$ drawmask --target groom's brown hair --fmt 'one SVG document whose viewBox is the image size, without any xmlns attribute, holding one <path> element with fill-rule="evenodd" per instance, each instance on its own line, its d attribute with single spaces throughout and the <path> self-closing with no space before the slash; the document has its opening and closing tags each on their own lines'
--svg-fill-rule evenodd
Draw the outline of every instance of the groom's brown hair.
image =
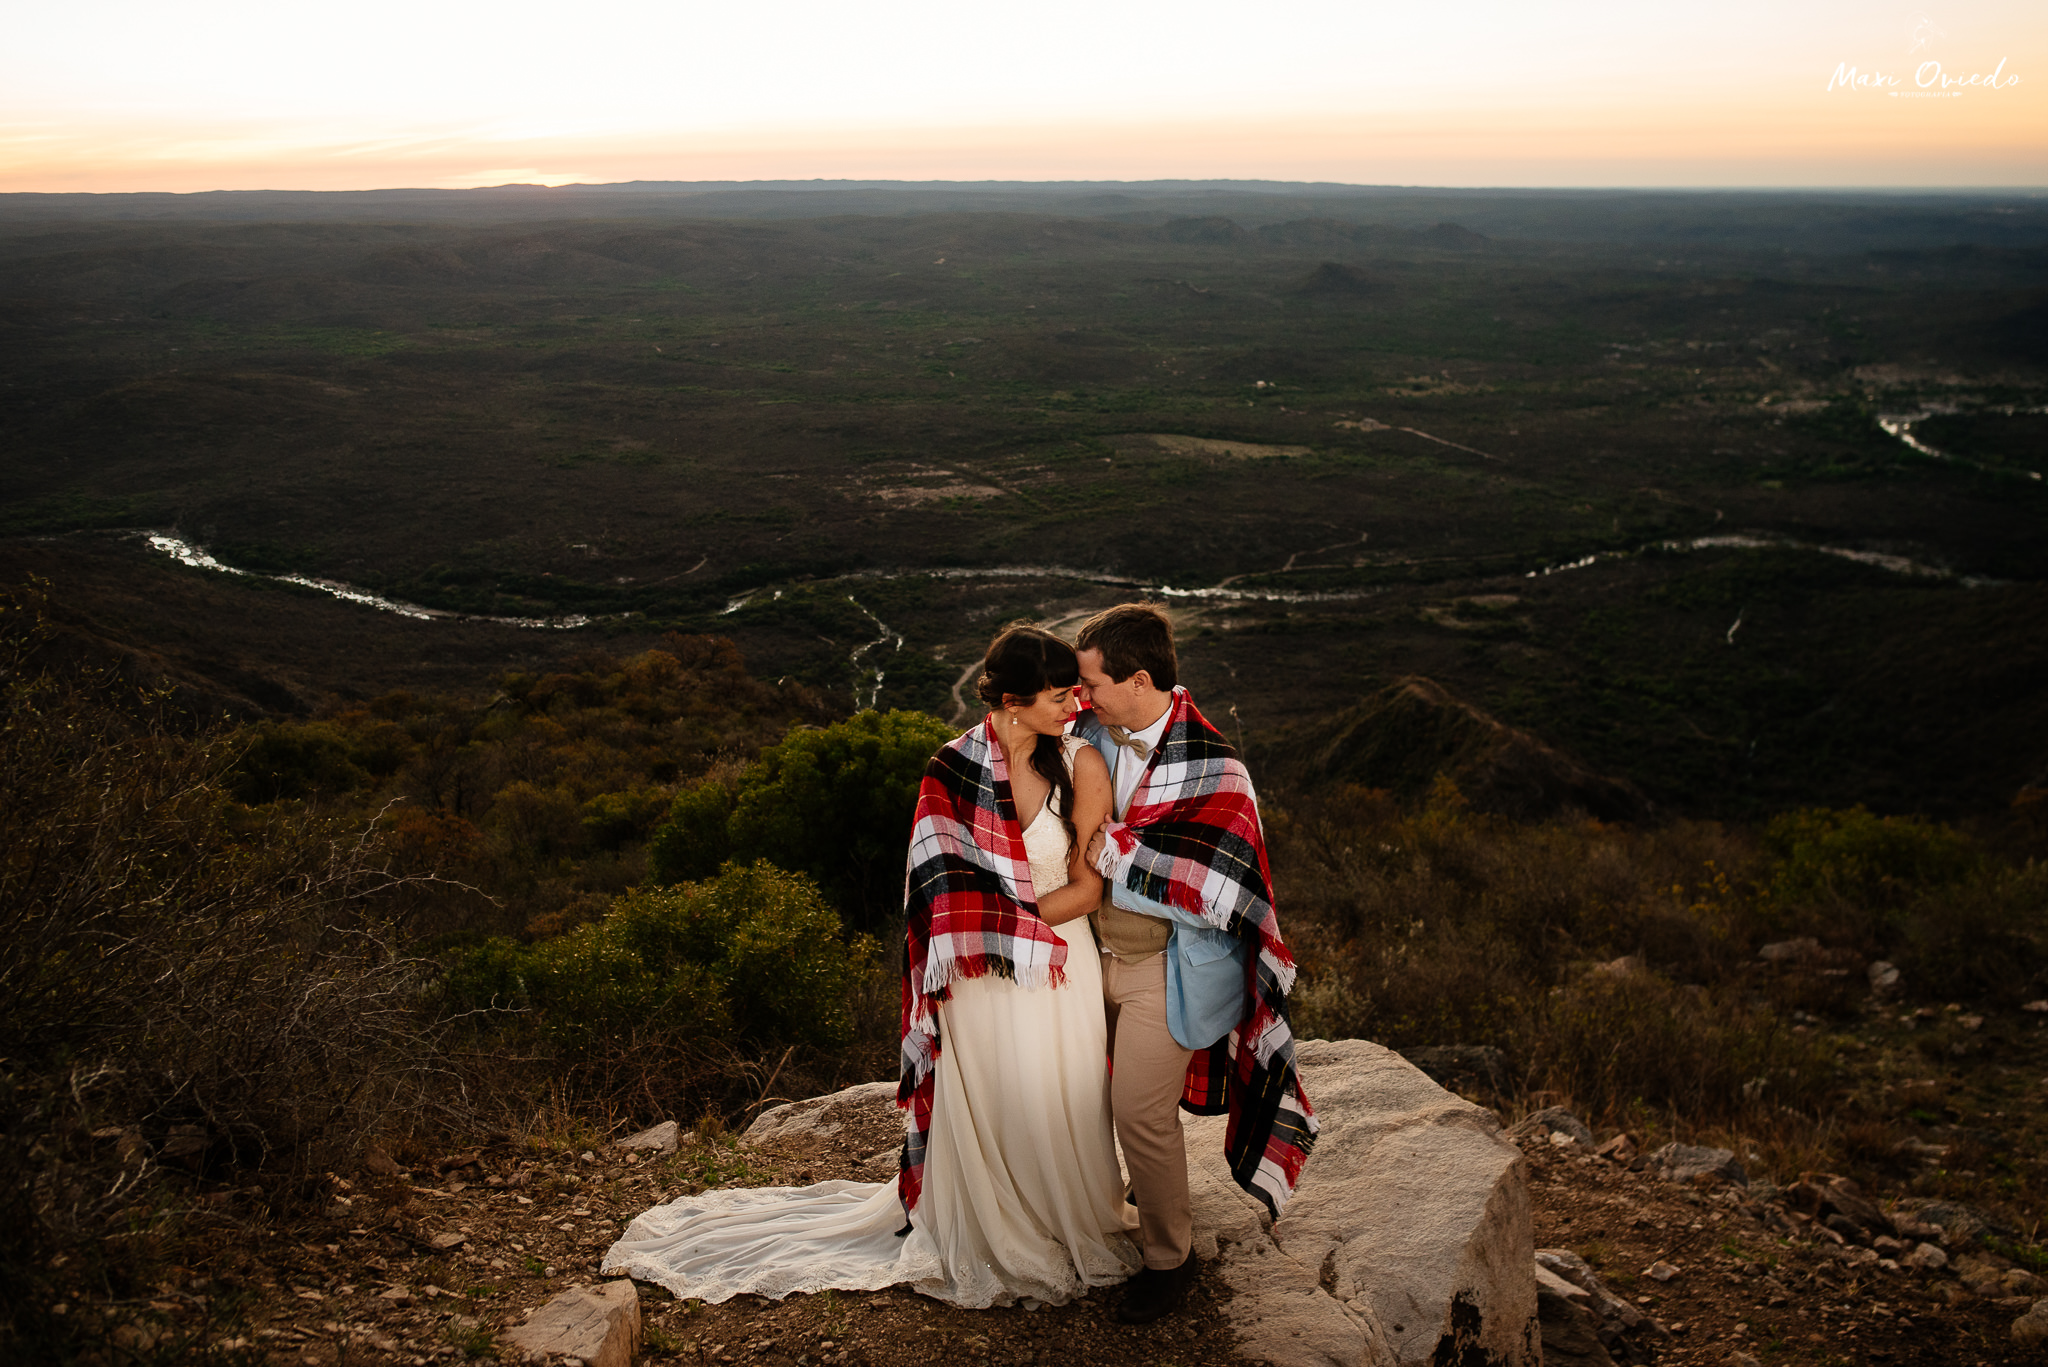
<svg viewBox="0 0 2048 1367">
<path fill-rule="evenodd" d="M 1083 624 L 1076 638 L 1075 649 L 1100 651 L 1105 670 L 1113 682 L 1121 683 L 1142 669 L 1147 672 L 1154 687 L 1170 692 L 1177 684 L 1177 661 L 1171 623 L 1160 609 L 1145 603 L 1125 603 L 1100 611 Z"/>
</svg>

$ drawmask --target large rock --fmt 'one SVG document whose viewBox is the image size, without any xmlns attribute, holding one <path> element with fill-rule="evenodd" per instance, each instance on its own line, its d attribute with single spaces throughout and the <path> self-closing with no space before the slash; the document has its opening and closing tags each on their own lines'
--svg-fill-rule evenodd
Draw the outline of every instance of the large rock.
<svg viewBox="0 0 2048 1367">
<path fill-rule="evenodd" d="M 507 1330 L 506 1339 L 528 1361 L 558 1361 L 564 1358 L 578 1359 L 587 1367 L 630 1367 L 638 1354 L 642 1332 L 637 1289 L 631 1281 L 623 1278 L 596 1286 L 574 1288 L 554 1296 L 524 1324 Z"/>
<path fill-rule="evenodd" d="M 1452 1362 L 1459 1367 L 1538 1367 L 1542 1360 L 1532 1228 L 1522 1159 L 1491 1112 L 1457 1098 L 1395 1052 L 1363 1041 L 1301 1041 L 1296 1049 L 1305 1089 L 1320 1123 L 1320 1137 L 1295 1195 L 1278 1224 L 1231 1179 L 1223 1156 L 1225 1117 L 1185 1117 L 1196 1250 L 1234 1291 L 1227 1310 L 1243 1356 L 1281 1367 L 1403 1367 Z M 847 1127 L 894 1119 L 895 1083 L 873 1083 L 766 1112 L 744 1135 L 755 1142 L 833 1135 Z"/>
<path fill-rule="evenodd" d="M 1394 1052 L 1364 1041 L 1302 1041 L 1296 1048 L 1305 1090 L 1320 1122 L 1320 1136 L 1296 1194 L 1277 1224 L 1231 1179 L 1223 1158 L 1224 1117 L 1186 1118 L 1197 1254 L 1217 1260 L 1220 1274 L 1235 1293 L 1227 1308 L 1244 1356 L 1288 1367 L 1454 1363 L 1479 1367 L 1537 1367 L 1541 1360 L 1531 1218 L 1521 1155 L 1502 1135 L 1495 1115 L 1447 1092 Z"/>
<path fill-rule="evenodd" d="M 742 1137 L 751 1142 L 783 1141 L 808 1137 L 831 1137 L 854 1120 L 873 1120 L 880 1111 L 894 1117 L 898 1083 L 891 1081 L 862 1084 L 829 1095 L 777 1106 L 764 1112 L 749 1127 Z"/>
</svg>

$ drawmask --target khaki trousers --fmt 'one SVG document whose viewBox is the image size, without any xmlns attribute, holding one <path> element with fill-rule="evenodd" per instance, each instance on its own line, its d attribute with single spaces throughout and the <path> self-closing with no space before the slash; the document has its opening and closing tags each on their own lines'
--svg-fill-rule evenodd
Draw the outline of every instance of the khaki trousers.
<svg viewBox="0 0 2048 1367">
<path fill-rule="evenodd" d="M 1173 1040 L 1166 1022 L 1166 967 L 1163 953 L 1128 962 L 1104 952 L 1102 979 L 1112 1064 L 1111 1102 L 1114 1125 L 1138 1208 L 1139 1236 L 1147 1267 L 1166 1271 L 1180 1267 L 1190 1251 L 1191 1212 L 1185 1147 L 1178 1106 L 1192 1052 Z"/>
</svg>

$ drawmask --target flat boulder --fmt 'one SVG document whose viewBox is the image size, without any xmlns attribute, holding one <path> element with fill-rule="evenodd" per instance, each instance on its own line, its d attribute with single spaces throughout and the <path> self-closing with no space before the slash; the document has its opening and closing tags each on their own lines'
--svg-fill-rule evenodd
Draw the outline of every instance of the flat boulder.
<svg viewBox="0 0 2048 1367">
<path fill-rule="evenodd" d="M 880 1112 L 894 1116 L 898 1083 L 891 1081 L 860 1084 L 832 1094 L 781 1105 L 763 1112 L 744 1133 L 743 1138 L 751 1143 L 778 1142 L 804 1138 L 824 1138 L 836 1135 L 848 1125 L 862 1120 L 872 1122 Z"/>
<path fill-rule="evenodd" d="M 1449 1362 L 1464 1367 L 1539 1367 L 1542 1357 L 1532 1225 L 1523 1160 L 1492 1112 L 1452 1095 L 1398 1053 L 1365 1041 L 1299 1041 L 1296 1058 L 1321 1130 L 1294 1197 L 1277 1223 L 1231 1179 L 1224 1157 L 1225 1116 L 1185 1116 L 1196 1253 L 1233 1291 L 1227 1310 L 1241 1356 L 1281 1367 L 1412 1367 Z M 744 1133 L 748 1142 L 780 1142 L 895 1122 L 895 1083 L 871 1083 L 766 1112 Z"/>
<path fill-rule="evenodd" d="M 1234 1295 L 1227 1309 L 1242 1356 L 1282 1367 L 1405 1367 L 1446 1362 L 1488 1367 L 1537 1367 L 1541 1360 L 1532 1224 L 1521 1154 L 1503 1135 L 1493 1113 L 1450 1094 L 1391 1049 L 1357 1041 L 1299 1041 L 1296 1058 L 1321 1131 L 1293 1199 L 1277 1223 L 1231 1179 L 1222 1153 L 1226 1117 L 1185 1117 L 1197 1255 L 1213 1261 Z"/>
<path fill-rule="evenodd" d="M 638 1355 L 642 1330 L 637 1287 L 629 1280 L 622 1278 L 594 1286 L 576 1287 L 554 1296 L 525 1323 L 506 1330 L 505 1338 L 517 1354 L 514 1360 L 547 1363 L 573 1359 L 589 1367 L 630 1367 Z"/>
<path fill-rule="evenodd" d="M 1647 1156 L 1646 1168 L 1654 1175 L 1668 1181 L 1685 1184 L 1704 1178 L 1743 1187 L 1749 1186 L 1746 1172 L 1731 1150 L 1672 1142 Z"/>
</svg>

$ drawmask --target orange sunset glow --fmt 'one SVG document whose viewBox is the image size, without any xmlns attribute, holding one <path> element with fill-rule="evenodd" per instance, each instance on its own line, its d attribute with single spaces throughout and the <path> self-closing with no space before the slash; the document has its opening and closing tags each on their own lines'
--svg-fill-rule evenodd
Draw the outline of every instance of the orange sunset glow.
<svg viewBox="0 0 2048 1367">
<path fill-rule="evenodd" d="M 0 189 L 15 191 L 319 189 L 658 180 L 1246 178 L 1439 185 L 2034 186 L 2048 180 L 2048 17 L 2035 5 L 1983 4 L 1934 10 L 1860 5 L 1746 6 L 1682 15 L 1598 3 L 1409 13 L 1300 2 L 1252 13 L 1221 5 L 1053 5 L 1009 16 L 914 2 L 852 12 L 809 2 L 743 14 L 612 1 L 575 14 L 530 5 L 372 4 L 341 12 L 208 0 L 172 12 L 124 3 L 87 12 L 58 6 L 19 20 L 0 64 Z"/>
</svg>

